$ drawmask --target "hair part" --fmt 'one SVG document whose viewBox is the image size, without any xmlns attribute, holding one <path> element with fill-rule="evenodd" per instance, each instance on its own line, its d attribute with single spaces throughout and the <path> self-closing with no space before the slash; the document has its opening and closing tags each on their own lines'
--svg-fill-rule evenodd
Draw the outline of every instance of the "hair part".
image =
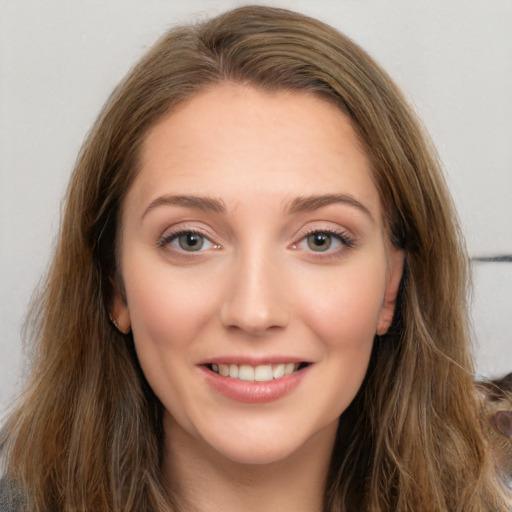
<svg viewBox="0 0 512 512">
<path fill-rule="evenodd" d="M 82 148 L 70 185 L 57 253 L 33 317 L 33 338 L 36 349 L 33 375 L 19 404 L 1 433 L 0 444 L 7 457 L 8 474 L 26 490 L 31 511 L 70 510 L 149 511 L 180 510 L 163 483 L 160 467 L 163 451 L 162 406 L 149 387 L 139 367 L 131 335 L 122 336 L 108 319 L 117 272 L 116 253 L 123 200 L 140 169 L 139 152 L 149 129 L 176 106 L 216 83 L 232 82 L 269 91 L 306 91 L 330 100 L 349 116 L 368 156 L 392 242 L 405 252 L 405 271 L 392 329 L 376 340 L 366 380 L 356 398 L 342 416 L 325 492 L 324 510 L 408 511 L 413 510 L 478 512 L 505 509 L 488 454 L 474 399 L 466 306 L 468 281 L 467 260 L 454 209 L 434 150 L 411 108 L 385 72 L 356 43 L 319 21 L 282 9 L 244 6 L 202 23 L 173 29 L 154 46 L 113 93 Z"/>
</svg>

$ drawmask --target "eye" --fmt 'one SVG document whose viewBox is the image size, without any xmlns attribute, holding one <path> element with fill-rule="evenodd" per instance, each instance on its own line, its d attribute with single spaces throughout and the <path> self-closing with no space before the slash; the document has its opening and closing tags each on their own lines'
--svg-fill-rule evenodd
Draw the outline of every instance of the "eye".
<svg viewBox="0 0 512 512">
<path fill-rule="evenodd" d="M 181 249 L 192 252 L 200 251 L 209 242 L 203 235 L 191 232 L 178 235 L 175 240 Z"/>
<path fill-rule="evenodd" d="M 316 230 L 307 234 L 295 247 L 318 253 L 335 252 L 343 247 L 353 247 L 354 243 L 345 233 L 326 230 Z"/>
<path fill-rule="evenodd" d="M 214 245 L 210 239 L 203 234 L 199 232 L 191 230 L 186 230 L 170 234 L 165 236 L 159 241 L 159 245 L 162 247 L 169 245 L 175 250 L 182 252 L 198 252 L 217 247 L 219 246 Z"/>
<path fill-rule="evenodd" d="M 327 251 L 336 240 L 333 240 L 333 236 L 330 233 L 316 232 L 307 236 L 306 239 L 308 248 L 316 252 L 323 252 Z"/>
</svg>

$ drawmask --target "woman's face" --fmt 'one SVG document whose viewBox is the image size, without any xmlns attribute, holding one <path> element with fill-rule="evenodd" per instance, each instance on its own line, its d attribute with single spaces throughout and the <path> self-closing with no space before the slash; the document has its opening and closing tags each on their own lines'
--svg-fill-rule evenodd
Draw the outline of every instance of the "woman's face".
<svg viewBox="0 0 512 512">
<path fill-rule="evenodd" d="M 385 333 L 391 321 L 402 268 L 402 254 L 390 246 L 383 224 L 379 198 L 371 176 L 369 163 L 346 116 L 331 104 L 315 96 L 297 92 L 264 93 L 249 87 L 224 84 L 213 87 L 184 103 L 150 130 L 141 153 L 141 170 L 124 202 L 120 264 L 125 296 L 117 295 L 112 311 L 122 329 L 132 329 L 138 358 L 147 380 L 165 408 L 165 423 L 172 443 L 173 434 L 201 451 L 211 451 L 242 463 L 267 463 L 283 459 L 318 441 L 332 445 L 339 416 L 354 398 L 364 378 L 376 333 Z"/>
</svg>

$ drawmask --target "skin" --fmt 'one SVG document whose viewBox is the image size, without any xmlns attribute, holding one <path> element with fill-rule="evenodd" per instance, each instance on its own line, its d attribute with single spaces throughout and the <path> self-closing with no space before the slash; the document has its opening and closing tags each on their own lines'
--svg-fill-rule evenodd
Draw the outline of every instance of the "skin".
<svg viewBox="0 0 512 512">
<path fill-rule="evenodd" d="M 146 378 L 165 408 L 166 449 L 165 472 L 179 493 L 198 510 L 320 510 L 324 483 L 339 417 L 353 399 L 364 378 L 376 333 L 384 334 L 392 321 L 403 262 L 402 252 L 391 247 L 383 222 L 379 197 L 370 172 L 370 166 L 348 118 L 337 107 L 313 95 L 296 92 L 264 93 L 248 86 L 221 84 L 202 92 L 181 105 L 152 128 L 146 139 L 141 156 L 141 170 L 124 202 L 120 256 L 121 277 L 125 294 L 117 293 L 111 312 L 122 331 L 132 330 L 138 357 Z M 309 363 L 298 384 L 283 397 L 262 403 L 240 403 L 211 388 L 204 364 L 217 358 L 260 362 L 292 359 Z M 186 237 L 175 234 L 193 230 L 202 249 L 190 252 Z M 313 233 L 324 242 L 318 248 Z"/>
</svg>

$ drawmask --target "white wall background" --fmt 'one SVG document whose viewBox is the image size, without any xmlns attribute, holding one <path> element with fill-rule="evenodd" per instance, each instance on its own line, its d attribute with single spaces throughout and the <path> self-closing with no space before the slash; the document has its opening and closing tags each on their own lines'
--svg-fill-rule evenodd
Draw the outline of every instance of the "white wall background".
<svg viewBox="0 0 512 512">
<path fill-rule="evenodd" d="M 59 208 L 75 158 L 82 141 L 110 91 L 134 63 L 168 27 L 211 15 L 248 2 L 205 0 L 0 0 L 0 416 L 22 385 L 24 361 L 20 330 L 33 290 L 50 257 L 59 222 Z M 512 0 L 267 0 L 266 4 L 292 8 L 319 18 L 339 28 L 367 49 L 391 74 L 413 102 L 430 131 L 446 166 L 447 178 L 459 209 L 471 254 L 476 257 L 512 253 Z M 498 375 L 512 370 L 512 263 L 479 263 L 475 265 L 474 327 L 479 343 L 477 351 L 478 371 L 485 375 Z"/>
</svg>

